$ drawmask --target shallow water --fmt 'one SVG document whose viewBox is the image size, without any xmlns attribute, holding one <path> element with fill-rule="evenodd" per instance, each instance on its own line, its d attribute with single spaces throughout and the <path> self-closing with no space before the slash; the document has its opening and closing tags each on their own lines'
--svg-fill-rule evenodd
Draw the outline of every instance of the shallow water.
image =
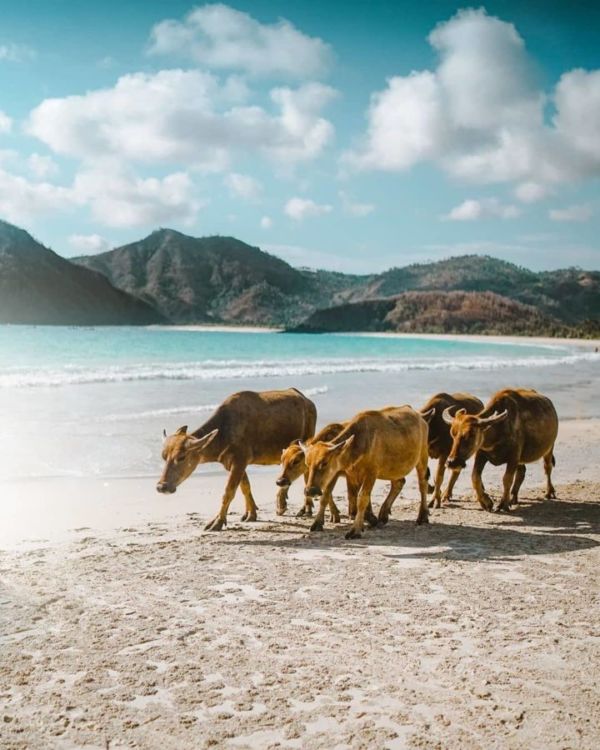
<svg viewBox="0 0 600 750">
<path fill-rule="evenodd" d="M 196 428 L 225 396 L 237 390 L 298 387 L 316 401 L 320 423 L 347 418 L 360 409 L 407 402 L 420 407 L 432 393 L 442 390 L 468 390 L 485 399 L 500 387 L 523 385 L 537 388 L 553 398 L 562 418 L 600 415 L 597 393 L 600 354 L 569 344 L 544 345 L 526 341 L 508 343 L 351 335 L 299 335 L 272 333 L 167 330 L 158 328 L 85 328 L 0 326 L 0 409 L 3 425 L 0 435 L 0 480 L 28 477 L 70 476 L 123 477 L 154 475 L 160 470 L 161 429 L 173 430 L 184 423 Z"/>
</svg>

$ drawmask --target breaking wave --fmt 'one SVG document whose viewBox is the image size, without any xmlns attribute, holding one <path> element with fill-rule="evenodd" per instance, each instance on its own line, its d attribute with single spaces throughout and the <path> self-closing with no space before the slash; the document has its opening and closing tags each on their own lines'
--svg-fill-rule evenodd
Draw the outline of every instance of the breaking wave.
<svg viewBox="0 0 600 750">
<path fill-rule="evenodd" d="M 44 387 L 160 380 L 189 380 L 210 381 L 228 379 L 264 378 L 351 373 L 399 373 L 418 370 L 494 370 L 518 367 L 533 368 L 570 365 L 581 361 L 600 362 L 600 352 L 581 352 L 560 356 L 536 356 L 505 358 L 491 357 L 460 358 L 451 360 L 433 359 L 340 358 L 322 359 L 264 360 L 259 361 L 241 360 L 211 360 L 200 362 L 188 362 L 133 364 L 109 366 L 67 366 L 60 368 L 3 368 L 0 372 L 0 387 Z"/>
</svg>

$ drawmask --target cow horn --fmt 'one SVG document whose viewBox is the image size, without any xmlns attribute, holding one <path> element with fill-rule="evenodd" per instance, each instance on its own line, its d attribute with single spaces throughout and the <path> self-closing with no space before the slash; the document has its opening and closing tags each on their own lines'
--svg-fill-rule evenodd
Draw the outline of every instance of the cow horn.
<svg viewBox="0 0 600 750">
<path fill-rule="evenodd" d="M 308 446 L 300 439 L 298 439 L 297 444 L 301 449 L 305 455 L 307 455 L 306 454 L 308 450 Z"/>
<path fill-rule="evenodd" d="M 506 409 L 500 413 L 496 411 L 488 417 L 478 419 L 478 424 L 490 424 L 505 419 L 508 413 Z"/>
<path fill-rule="evenodd" d="M 435 412 L 435 407 L 433 407 L 427 411 L 421 413 L 422 418 L 427 422 L 429 422 L 432 417 L 434 416 Z"/>
<path fill-rule="evenodd" d="M 188 433 L 187 432 L 188 426 L 186 425 L 179 427 L 175 434 L 179 435 Z"/>
<path fill-rule="evenodd" d="M 167 438 L 167 434 L 166 429 L 163 429 L 163 437 L 166 439 Z"/>
<path fill-rule="evenodd" d="M 452 415 L 451 412 L 452 406 L 445 408 L 442 414 L 442 419 L 448 424 L 452 424 L 453 420 L 457 417 L 462 415 L 466 413 L 466 409 L 462 408 L 457 410 Z"/>
<path fill-rule="evenodd" d="M 329 447 L 329 451 L 333 451 L 342 448 L 348 447 L 353 441 L 355 436 L 351 434 L 348 438 L 338 443 L 334 443 Z"/>
</svg>

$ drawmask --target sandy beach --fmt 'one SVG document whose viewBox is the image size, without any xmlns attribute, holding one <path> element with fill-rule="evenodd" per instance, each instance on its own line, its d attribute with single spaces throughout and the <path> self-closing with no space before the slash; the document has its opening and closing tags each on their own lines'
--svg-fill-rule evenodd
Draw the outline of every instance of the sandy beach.
<svg viewBox="0 0 600 750">
<path fill-rule="evenodd" d="M 558 500 L 542 501 L 542 467 L 533 466 L 524 485 L 521 504 L 509 515 L 479 512 L 471 497 L 467 473 L 460 479 L 456 503 L 432 513 L 430 526 L 415 527 L 416 481 L 411 477 L 386 529 L 366 531 L 361 541 L 347 542 L 342 536 L 348 519 L 320 534 L 309 534 L 307 520 L 294 518 L 302 488 L 294 486 L 288 516 L 274 516 L 274 468 L 252 473 L 260 513 L 258 524 L 240 523 L 241 501 L 235 500 L 228 530 L 217 534 L 203 532 L 204 522 L 216 509 L 225 476 L 217 471 L 189 481 L 173 498 L 158 497 L 149 478 L 117 482 L 53 482 L 10 485 L 8 492 L 20 491 L 26 523 L 3 505 L 1 517 L 0 746 L 13 750 L 57 748 L 475 748 L 597 748 L 600 738 L 600 640 L 598 635 L 600 543 L 600 419 L 564 421 L 556 451 Z M 497 497 L 500 473 L 492 469 L 485 477 Z M 386 485 L 379 483 L 375 499 L 379 503 Z M 77 505 L 83 491 L 89 502 Z"/>
</svg>

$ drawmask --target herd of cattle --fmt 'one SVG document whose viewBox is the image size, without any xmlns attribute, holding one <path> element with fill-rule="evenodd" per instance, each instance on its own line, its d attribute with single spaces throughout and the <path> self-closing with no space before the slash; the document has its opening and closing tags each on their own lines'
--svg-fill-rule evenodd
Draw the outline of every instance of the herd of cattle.
<svg viewBox="0 0 600 750">
<path fill-rule="evenodd" d="M 323 530 L 326 508 L 335 524 L 341 520 L 332 493 L 338 478 L 344 476 L 347 484 L 348 511 L 353 523 L 345 538 L 360 538 L 365 520 L 372 528 L 387 523 L 394 502 L 404 485 L 406 476 L 415 468 L 421 497 L 416 524 L 428 523 L 428 507 L 439 507 L 450 499 L 459 474 L 470 457 L 475 454 L 472 480 L 477 499 L 484 510 L 491 511 L 494 503 L 483 486 L 482 471 L 488 461 L 495 465 L 506 465 L 502 496 L 497 510 L 506 510 L 518 501 L 518 493 L 525 476 L 526 464 L 543 459 L 547 483 L 546 498 L 556 497 L 551 477 L 554 460 L 553 450 L 558 430 L 558 417 L 551 400 L 532 389 L 507 389 L 497 392 L 486 405 L 473 395 L 440 393 L 432 397 L 419 412 L 408 405 L 360 412 L 347 422 L 330 424 L 315 435 L 317 415 L 315 404 L 294 388 L 278 391 L 245 391 L 229 396 L 200 428 L 189 434 L 186 425 L 165 438 L 162 456 L 166 464 L 156 490 L 171 494 L 201 463 L 220 462 L 229 473 L 220 511 L 205 527 L 216 532 L 226 525 L 228 509 L 239 485 L 245 498 L 244 521 L 256 521 L 257 510 L 246 469 L 250 464 L 269 465 L 282 463 L 276 505 L 279 516 L 286 512 L 289 486 L 302 475 L 305 481 L 305 503 L 298 516 L 313 516 L 313 501 L 320 503 L 310 530 Z M 390 480 L 390 490 L 376 516 L 371 505 L 371 493 L 376 479 Z M 428 458 L 439 459 L 433 486 L 429 486 Z M 446 466 L 452 473 L 443 494 L 442 485 Z M 434 493 L 430 503 L 426 502 L 428 491 Z"/>
</svg>

